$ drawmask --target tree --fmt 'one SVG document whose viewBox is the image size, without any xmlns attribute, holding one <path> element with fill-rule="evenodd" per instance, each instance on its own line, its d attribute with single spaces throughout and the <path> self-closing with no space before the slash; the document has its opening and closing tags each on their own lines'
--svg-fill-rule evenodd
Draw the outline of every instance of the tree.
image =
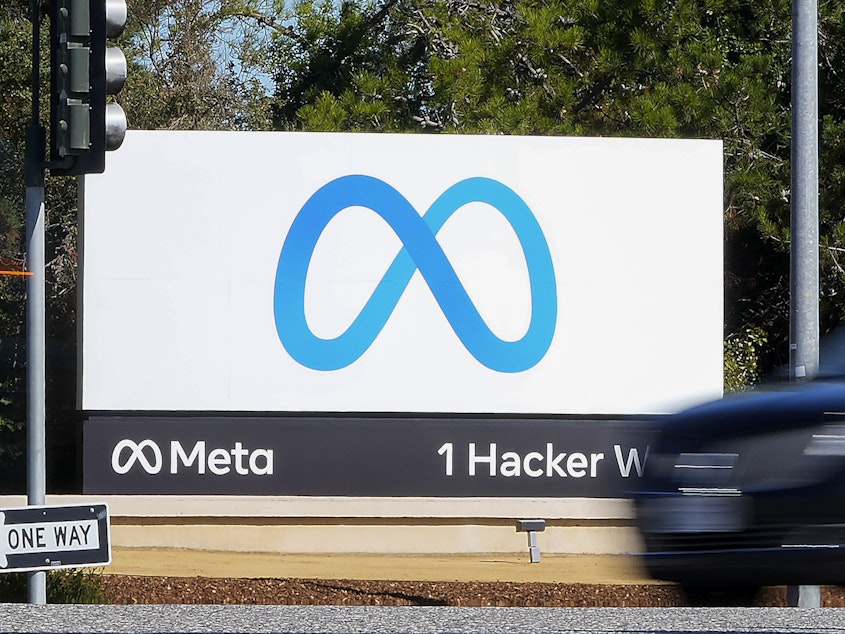
<svg viewBox="0 0 845 634">
<path fill-rule="evenodd" d="M 273 125 L 279 129 L 402 131 L 424 128 L 429 114 L 428 101 L 433 96 L 428 65 L 429 45 L 425 32 L 410 32 L 411 4 L 390 0 L 382 5 L 345 2 L 336 7 L 333 3 L 305 0 L 296 5 L 290 19 L 295 25 L 291 30 L 278 33 L 274 72 L 276 91 L 273 107 Z"/>
<path fill-rule="evenodd" d="M 784 0 L 676 0 L 668 3 L 655 0 L 455 0 L 322 3 L 306 0 L 295 5 L 296 36 L 280 34 L 276 42 L 275 126 L 286 129 L 453 132 L 457 133 L 591 135 L 712 138 L 724 139 L 725 173 L 726 335 L 727 352 L 753 345 L 757 367 L 750 377 L 785 362 L 787 357 L 789 212 L 791 3 Z M 822 169 L 823 331 L 833 327 L 842 312 L 844 230 L 839 212 L 843 195 L 842 152 L 843 89 L 836 72 L 843 62 L 843 9 L 828 1 L 820 6 L 823 134 Z"/>
<path fill-rule="evenodd" d="M 141 129 L 255 129 L 267 125 L 266 90 L 263 85 L 263 42 L 267 39 L 268 24 L 274 24 L 265 12 L 264 3 L 250 0 L 129 0 L 129 22 L 122 43 L 130 62 L 127 84 L 121 100 L 130 118 L 130 126 Z"/>
<path fill-rule="evenodd" d="M 76 454 L 74 445 L 78 415 L 75 411 L 75 222 L 75 188 L 67 178 L 52 181 L 46 192 L 46 290 L 48 306 L 47 337 L 48 370 L 47 374 L 48 448 L 51 452 L 51 468 L 47 473 L 55 490 L 66 490 L 73 485 L 72 469 Z M 23 170 L 26 128 L 32 118 L 31 63 L 31 4 L 25 0 L 14 0 L 0 9 L 0 85 L 6 98 L 0 119 L 0 268 L 15 274 L 23 271 L 25 255 L 25 210 Z M 25 477 L 23 465 L 26 401 L 25 277 L 3 273 L 0 277 L 0 480 L 3 491 L 22 492 Z M 41 93 L 47 95 L 48 59 L 46 23 L 42 28 Z M 48 104 L 45 98 L 40 109 L 41 120 L 45 121 Z"/>
<path fill-rule="evenodd" d="M 264 129 L 442 133 L 645 136 L 722 138 L 725 149 L 726 366 L 739 383 L 754 379 L 787 359 L 789 210 L 791 3 L 784 0 L 422 0 L 299 0 L 290 6 L 270 0 L 129 0 L 129 23 L 121 42 L 130 64 L 128 84 L 119 96 L 133 128 L 202 129 Z M 839 80 L 845 57 L 845 7 L 831 0 L 819 4 L 821 128 L 821 312 L 823 332 L 838 324 L 845 308 L 845 220 L 839 210 L 845 201 L 845 84 Z M 71 454 L 78 417 L 75 408 L 76 178 L 49 178 L 47 192 L 48 308 L 48 425 L 56 425 Z M 23 139 L 30 114 L 29 1 L 9 0 L 0 9 L 0 85 L 6 97 L 0 119 L 0 268 L 23 268 Z M 0 450 L 7 451 L 20 440 L 24 422 L 24 284 L 20 278 L 0 275 Z"/>
</svg>

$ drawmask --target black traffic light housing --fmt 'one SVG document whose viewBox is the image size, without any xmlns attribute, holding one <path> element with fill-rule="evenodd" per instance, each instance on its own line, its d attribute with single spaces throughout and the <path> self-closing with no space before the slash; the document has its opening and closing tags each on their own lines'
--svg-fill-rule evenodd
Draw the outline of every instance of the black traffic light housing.
<svg viewBox="0 0 845 634">
<path fill-rule="evenodd" d="M 116 94 L 123 86 L 126 76 L 126 60 L 120 49 L 108 46 L 107 39 L 120 35 L 126 23 L 126 0 L 52 0 L 50 11 L 51 71 L 50 162 L 52 175 L 75 175 L 89 173 L 102 173 L 105 169 L 105 152 L 120 147 L 127 127 L 124 112 L 118 104 L 108 102 L 108 95 Z"/>
</svg>

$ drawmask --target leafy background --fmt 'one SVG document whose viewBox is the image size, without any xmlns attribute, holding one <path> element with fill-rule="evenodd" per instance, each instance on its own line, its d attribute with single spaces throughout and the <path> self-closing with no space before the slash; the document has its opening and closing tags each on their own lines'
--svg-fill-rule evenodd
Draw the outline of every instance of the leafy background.
<svg viewBox="0 0 845 634">
<path fill-rule="evenodd" d="M 118 97 L 133 127 L 149 129 L 282 130 L 715 138 L 724 140 L 725 302 L 725 387 L 731 391 L 754 383 L 785 363 L 788 357 L 790 168 L 791 3 L 784 0 L 386 0 L 379 1 L 129 0 L 129 23 L 120 43 L 130 63 L 129 80 Z M 76 178 L 50 177 L 47 190 L 48 292 L 48 489 L 53 492 L 78 491 L 81 415 L 76 410 Z M 826 333 L 842 321 L 845 254 L 845 126 L 845 91 L 839 70 L 845 67 L 845 2 L 819 0 L 821 330 Z M 0 115 L 0 259 L 3 270 L 22 270 L 24 259 L 24 190 L 22 170 L 25 128 L 30 114 L 30 2 L 9 0 L 0 9 L 0 89 L 5 96 Z M 24 489 L 22 463 L 25 416 L 24 283 L 20 277 L 0 275 L 0 489 L 19 492 Z M 41 72 L 44 94 L 50 71 Z M 42 58 L 49 58 L 45 35 Z"/>
</svg>

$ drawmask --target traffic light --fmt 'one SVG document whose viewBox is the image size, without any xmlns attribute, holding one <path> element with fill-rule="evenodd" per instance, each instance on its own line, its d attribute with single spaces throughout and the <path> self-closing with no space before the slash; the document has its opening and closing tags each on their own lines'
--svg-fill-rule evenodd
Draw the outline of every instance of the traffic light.
<svg viewBox="0 0 845 634">
<path fill-rule="evenodd" d="M 119 36 L 125 27 L 127 13 L 126 0 L 51 0 L 51 77 L 50 166 L 52 175 L 71 175 L 103 172 L 105 168 L 105 152 L 116 149 L 121 145 L 127 126 L 125 114 L 119 104 L 106 100 L 121 90 L 126 79 L 127 67 L 125 56 L 119 48 L 108 46 L 107 39 Z"/>
</svg>

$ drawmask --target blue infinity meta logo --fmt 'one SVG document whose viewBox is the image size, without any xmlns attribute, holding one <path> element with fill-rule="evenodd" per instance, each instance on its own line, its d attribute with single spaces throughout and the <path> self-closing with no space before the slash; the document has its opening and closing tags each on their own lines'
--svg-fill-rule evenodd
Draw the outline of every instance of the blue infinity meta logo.
<svg viewBox="0 0 845 634">
<path fill-rule="evenodd" d="M 294 219 L 281 251 L 275 279 L 274 308 L 276 329 L 281 342 L 293 359 L 311 369 L 329 371 L 347 367 L 362 356 L 379 335 L 408 285 L 415 271 L 419 270 L 455 333 L 470 354 L 486 367 L 499 372 L 514 373 L 530 369 L 542 359 L 551 345 L 557 319 L 557 297 L 554 271 L 550 251 L 540 226 L 526 203 L 512 190 L 498 181 L 480 177 L 466 179 L 449 187 L 421 217 L 406 198 L 384 181 L 365 175 L 347 175 L 329 182 L 313 194 Z M 486 203 L 499 211 L 511 225 L 523 250 L 530 280 L 531 320 L 525 335 L 517 341 L 502 340 L 491 331 L 472 302 L 436 238 L 438 232 L 452 215 L 465 205 L 474 202 Z M 315 336 L 307 324 L 304 303 L 307 272 L 318 240 L 329 223 L 339 212 L 354 206 L 372 210 L 387 222 L 403 245 L 364 307 L 345 332 L 334 338 L 326 339 Z"/>
</svg>

